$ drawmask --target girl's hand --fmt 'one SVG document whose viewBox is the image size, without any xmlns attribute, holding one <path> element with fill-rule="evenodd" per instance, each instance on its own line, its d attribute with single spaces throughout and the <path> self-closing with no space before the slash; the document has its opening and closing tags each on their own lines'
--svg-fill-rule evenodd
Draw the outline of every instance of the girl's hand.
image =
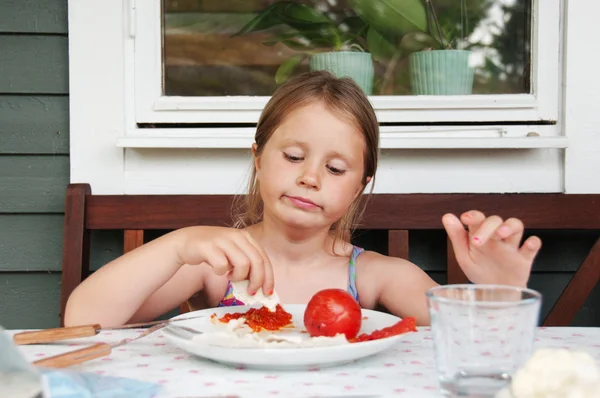
<svg viewBox="0 0 600 398">
<path fill-rule="evenodd" d="M 450 213 L 443 216 L 442 221 L 452 243 L 458 263 L 469 280 L 474 283 L 491 284 L 501 284 L 526 287 L 533 261 L 541 246 L 541 240 L 537 237 L 531 236 L 519 247 L 524 231 L 523 223 L 515 218 L 510 218 L 504 221 L 499 217 L 494 215 L 486 218 L 483 213 L 473 210 L 462 214 L 460 220 Z M 463 224 L 467 226 L 466 231 Z"/>
<path fill-rule="evenodd" d="M 238 229 L 222 227 L 196 226 L 182 229 L 183 243 L 178 249 L 178 253 L 181 264 L 197 265 L 205 263 L 211 266 L 217 275 L 227 275 L 231 281 L 249 280 L 248 293 L 254 295 L 261 286 L 266 296 L 273 291 L 274 279 L 272 267 L 266 253 L 247 231 Z"/>
</svg>

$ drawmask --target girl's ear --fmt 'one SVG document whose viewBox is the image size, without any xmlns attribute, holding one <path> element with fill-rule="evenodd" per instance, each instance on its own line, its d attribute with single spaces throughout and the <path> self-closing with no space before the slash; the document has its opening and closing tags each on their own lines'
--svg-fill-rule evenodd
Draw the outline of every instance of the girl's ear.
<svg viewBox="0 0 600 398">
<path fill-rule="evenodd" d="M 362 192 L 366 186 L 367 185 L 369 184 L 372 178 L 371 176 L 367 176 L 365 185 L 358 188 L 355 194 L 353 199 L 356 199 Z"/>
<path fill-rule="evenodd" d="M 259 172 L 260 170 L 260 157 L 261 156 L 257 155 L 257 145 L 258 144 L 254 143 L 252 145 L 252 154 L 254 159 L 254 163 L 256 171 Z"/>
</svg>

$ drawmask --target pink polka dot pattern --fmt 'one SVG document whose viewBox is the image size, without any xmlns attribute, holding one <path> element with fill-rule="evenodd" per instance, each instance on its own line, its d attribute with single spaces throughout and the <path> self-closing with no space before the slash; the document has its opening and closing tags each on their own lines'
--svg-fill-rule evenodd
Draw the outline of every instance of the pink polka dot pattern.
<svg viewBox="0 0 600 398">
<path fill-rule="evenodd" d="M 430 328 L 419 328 L 419 332 L 406 335 L 392 350 L 350 364 L 329 368 L 316 367 L 301 371 L 258 370 L 227 366 L 193 356 L 169 344 L 159 332 L 129 344 L 121 349 L 114 349 L 110 356 L 94 360 L 75 366 L 70 369 L 106 375 L 136 378 L 161 384 L 163 388 L 156 398 L 192 397 L 197 396 L 227 396 L 250 397 L 274 396 L 285 397 L 306 397 L 360 395 L 436 398 L 441 396 L 436 375 Z M 539 328 L 536 337 L 536 347 L 564 347 L 586 350 L 600 362 L 600 328 Z M 125 338 L 135 337 L 140 330 L 127 330 L 108 333 L 102 332 L 98 336 L 45 345 L 20 346 L 19 348 L 30 361 L 73 350 L 75 345 L 87 345 L 101 341 L 115 343 Z"/>
</svg>

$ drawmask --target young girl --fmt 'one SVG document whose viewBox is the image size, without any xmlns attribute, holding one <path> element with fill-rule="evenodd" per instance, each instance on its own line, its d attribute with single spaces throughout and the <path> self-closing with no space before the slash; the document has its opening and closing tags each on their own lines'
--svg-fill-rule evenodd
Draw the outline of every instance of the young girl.
<svg viewBox="0 0 600 398">
<path fill-rule="evenodd" d="M 194 308 L 206 308 L 238 303 L 231 299 L 231 281 L 249 280 L 248 293 L 254 295 L 260 287 L 269 296 L 275 287 L 282 304 L 307 303 L 313 294 L 325 288 L 346 288 L 364 308 L 374 309 L 379 303 L 399 317 L 413 316 L 421 326 L 429 323 L 425 291 L 437 284 L 425 273 L 409 261 L 363 250 L 349 243 L 351 228 L 355 226 L 362 211 L 363 191 L 376 174 L 379 136 L 377 119 L 367 97 L 353 81 L 347 78 L 338 79 L 325 72 L 311 72 L 290 80 L 276 91 L 264 109 L 258 124 L 253 146 L 254 172 L 235 228 L 196 226 L 173 231 L 107 264 L 80 284 L 68 300 L 65 317 L 66 325 L 93 323 L 111 326 L 154 319 L 192 298 Z M 443 215 L 442 221 L 451 240 L 460 266 L 471 282 L 526 286 L 533 260 L 542 244 L 538 237 L 530 237 L 519 247 L 523 232 L 523 224 L 515 218 L 504 220 L 472 210 L 457 217 L 450 214 Z"/>
</svg>

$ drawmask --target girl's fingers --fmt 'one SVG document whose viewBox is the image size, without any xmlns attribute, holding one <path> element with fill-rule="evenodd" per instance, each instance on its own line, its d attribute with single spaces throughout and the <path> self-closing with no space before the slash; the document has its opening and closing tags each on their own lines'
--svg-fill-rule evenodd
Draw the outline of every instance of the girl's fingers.
<svg viewBox="0 0 600 398">
<path fill-rule="evenodd" d="M 250 260 L 250 266 L 248 271 L 247 278 L 249 280 L 248 289 L 248 294 L 254 295 L 263 284 L 265 279 L 265 261 L 260 251 L 248 240 L 246 236 L 241 236 L 241 238 L 236 242 L 248 257 Z"/>
<path fill-rule="evenodd" d="M 519 247 L 523 234 L 524 230 L 524 226 L 522 222 L 518 219 L 514 218 L 508 218 L 496 231 L 496 237 L 503 240 L 513 246 Z"/>
<path fill-rule="evenodd" d="M 533 261 L 540 249 L 542 244 L 540 239 L 536 236 L 531 236 L 525 241 L 519 250 L 519 252 L 524 258 L 530 262 L 534 262 Z"/>
<path fill-rule="evenodd" d="M 462 223 L 466 225 L 468 230 L 471 235 L 477 231 L 481 225 L 485 220 L 485 216 L 482 212 L 475 210 L 470 210 L 470 211 L 463 213 L 460 218 Z"/>
<path fill-rule="evenodd" d="M 251 260 L 241 248 L 233 241 L 227 241 L 220 243 L 219 247 L 227 258 L 233 269 L 229 278 L 233 281 L 239 281 L 247 279 L 251 264 Z"/>
<path fill-rule="evenodd" d="M 222 250 L 216 249 L 208 250 L 205 254 L 206 262 L 212 267 L 215 274 L 220 275 L 224 275 L 231 271 L 233 268 L 228 259 Z"/>
<path fill-rule="evenodd" d="M 456 258 L 461 267 L 470 266 L 471 262 L 469 253 L 468 234 L 460 220 L 452 214 L 445 214 L 442 218 L 442 222 L 452 244 Z"/>
<path fill-rule="evenodd" d="M 246 231 L 245 232 L 248 240 L 254 247 L 258 252 L 262 259 L 262 265 L 264 274 L 263 279 L 262 287 L 264 295 L 271 295 L 274 289 L 274 275 L 273 268 L 270 262 L 270 260 L 267 254 L 259 243 Z"/>
<path fill-rule="evenodd" d="M 497 229 L 503 224 L 503 220 L 498 216 L 493 215 L 485 219 L 485 221 L 473 232 L 471 232 L 471 244 L 474 244 L 476 246 L 481 246 L 488 242 L 490 238 L 494 237 Z"/>
</svg>

